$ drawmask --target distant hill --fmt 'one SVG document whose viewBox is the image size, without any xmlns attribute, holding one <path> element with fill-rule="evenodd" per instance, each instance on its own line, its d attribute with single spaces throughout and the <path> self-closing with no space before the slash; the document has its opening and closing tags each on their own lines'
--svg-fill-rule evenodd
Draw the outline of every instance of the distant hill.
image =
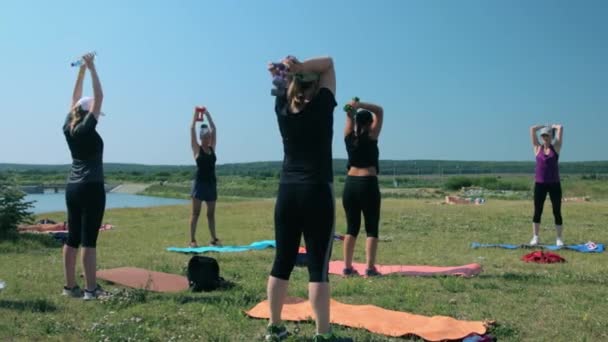
<svg viewBox="0 0 608 342">
<path fill-rule="evenodd" d="M 484 174 L 529 174 L 534 172 L 534 162 L 530 161 L 522 162 L 465 161 L 426 160 L 381 160 L 380 165 L 381 174 L 388 175 L 425 175 Z M 144 174 L 173 173 L 188 174 L 194 171 L 194 165 L 155 165 L 108 163 L 103 165 L 106 173 Z M 217 165 L 217 174 L 222 175 L 239 175 L 272 176 L 279 173 L 281 166 L 281 161 L 263 161 L 265 162 L 235 163 Z M 28 174 L 44 174 L 67 173 L 70 165 L 52 165 L 6 164 L 0 163 L 0 172 L 10 172 Z M 608 174 L 608 161 L 590 161 L 586 162 L 560 162 L 560 172 L 566 174 Z M 344 174 L 347 162 L 343 159 L 335 159 L 334 164 L 334 172 L 338 175 Z"/>
</svg>

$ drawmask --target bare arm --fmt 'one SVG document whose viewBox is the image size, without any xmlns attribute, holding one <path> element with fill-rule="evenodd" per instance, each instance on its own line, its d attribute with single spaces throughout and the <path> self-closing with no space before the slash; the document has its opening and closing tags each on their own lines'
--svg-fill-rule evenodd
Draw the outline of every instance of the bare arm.
<svg viewBox="0 0 608 342">
<path fill-rule="evenodd" d="M 311 73 L 316 73 L 320 75 L 319 86 L 329 89 L 335 96 L 336 92 L 336 79 L 333 59 L 330 57 L 317 57 L 319 58 L 314 58 L 301 62 L 288 60 L 284 60 L 284 62 L 289 68 L 291 72 L 302 73 L 310 72 Z"/>
<path fill-rule="evenodd" d="M 72 102 L 70 107 L 70 111 L 73 109 L 77 101 L 82 97 L 83 89 L 83 84 L 86 73 L 86 64 L 85 66 L 84 64 L 80 66 L 79 71 L 74 89 L 72 98 Z"/>
<path fill-rule="evenodd" d="M 198 114 L 195 110 L 191 125 L 190 131 L 191 141 L 191 147 L 193 154 L 194 158 L 196 159 L 200 150 L 200 147 L 197 140 L 196 133 L 196 125 Z"/>
<path fill-rule="evenodd" d="M 101 85 L 96 69 L 94 62 L 94 55 L 88 54 L 82 58 L 84 58 L 86 65 L 90 72 L 92 80 L 93 92 L 94 100 L 91 108 L 91 112 L 98 120 L 101 113 L 101 109 L 103 101 L 103 93 Z"/>
<path fill-rule="evenodd" d="M 216 149 L 217 135 L 216 127 L 212 118 L 209 112 L 207 111 L 206 110 L 205 114 L 208 120 L 211 130 L 211 143 L 212 147 L 214 150 Z"/>
<path fill-rule="evenodd" d="M 354 129 L 354 122 L 353 118 L 350 113 L 346 113 L 346 119 L 344 131 L 344 135 L 345 137 L 352 133 Z"/>
<path fill-rule="evenodd" d="M 554 145 L 555 148 L 557 153 L 559 153 L 562 147 L 563 139 L 563 125 L 559 124 L 555 124 L 551 126 L 553 127 L 552 128 L 556 129 L 556 141 Z"/>
<path fill-rule="evenodd" d="M 544 126 L 541 125 L 530 126 L 530 135 L 531 141 L 534 149 L 535 155 L 537 152 L 539 151 L 537 151 L 540 146 L 540 144 L 538 140 L 537 133 L 538 130 Z"/>
<path fill-rule="evenodd" d="M 373 121 L 371 127 L 370 137 L 377 140 L 380 134 L 382 128 L 383 122 L 383 107 L 370 103 L 360 102 L 358 104 L 358 108 L 364 109 L 369 111 L 373 113 Z"/>
</svg>

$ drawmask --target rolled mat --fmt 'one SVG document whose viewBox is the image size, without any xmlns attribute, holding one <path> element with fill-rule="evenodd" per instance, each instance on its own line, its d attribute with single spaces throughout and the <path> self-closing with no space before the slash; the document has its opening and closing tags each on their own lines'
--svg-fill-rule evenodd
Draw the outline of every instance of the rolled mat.
<svg viewBox="0 0 608 342">
<path fill-rule="evenodd" d="M 187 278 L 179 275 L 152 271 L 144 269 L 131 267 L 123 267 L 97 271 L 97 278 L 131 288 L 142 289 L 157 292 L 179 292 L 187 290 L 189 286 Z"/>
<path fill-rule="evenodd" d="M 55 224 L 45 224 L 23 225 L 19 225 L 18 228 L 19 233 L 41 233 L 50 234 L 66 232 L 68 231 L 66 223 L 57 223 Z M 99 230 L 102 231 L 109 230 L 114 227 L 110 224 L 102 224 Z"/>
<path fill-rule="evenodd" d="M 376 265 L 376 270 L 383 275 L 394 274 L 408 276 L 426 276 L 449 275 L 468 277 L 474 276 L 482 272 L 482 267 L 478 264 L 474 263 L 469 265 L 446 267 L 432 266 L 389 265 Z M 329 274 L 343 275 L 344 264 L 345 265 L 343 261 L 331 261 L 329 264 Z M 358 274 L 363 275 L 365 274 L 367 268 L 365 264 L 357 263 L 353 263 L 353 267 Z"/>
<path fill-rule="evenodd" d="M 476 242 L 471 243 L 471 248 L 495 248 L 512 249 L 527 248 L 529 249 L 534 248 L 545 249 L 555 251 L 564 249 L 569 250 L 585 253 L 600 253 L 604 252 L 604 245 L 600 243 L 589 242 L 582 244 L 575 244 L 565 245 L 561 247 L 554 245 L 539 245 L 535 246 L 524 244 L 484 244 Z"/>
<path fill-rule="evenodd" d="M 276 244 L 274 240 L 264 240 L 262 241 L 254 242 L 249 245 L 243 246 L 216 246 L 194 247 L 188 247 L 184 248 L 172 247 L 167 248 L 167 251 L 185 253 L 192 253 L 199 254 L 197 253 L 218 252 L 241 252 L 253 250 L 260 250 L 268 248 L 275 248 Z"/>
<path fill-rule="evenodd" d="M 458 340 L 473 334 L 483 335 L 486 331 L 486 323 L 478 321 L 461 321 L 450 317 L 440 316 L 429 317 L 385 309 L 371 305 L 356 305 L 344 304 L 332 299 L 330 303 L 331 323 L 349 327 L 365 329 L 373 333 L 395 337 L 400 337 L 408 335 L 415 335 L 429 341 Z M 281 319 L 291 321 L 302 321 L 311 320 L 313 312 L 309 302 L 300 298 L 288 298 L 283 308 Z M 267 319 L 270 315 L 268 302 L 264 300 L 246 313 L 253 318 Z"/>
</svg>

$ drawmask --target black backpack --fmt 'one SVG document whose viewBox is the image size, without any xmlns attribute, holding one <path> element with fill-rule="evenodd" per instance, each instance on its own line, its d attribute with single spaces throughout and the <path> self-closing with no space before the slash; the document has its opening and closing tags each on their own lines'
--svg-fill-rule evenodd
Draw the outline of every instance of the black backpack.
<svg viewBox="0 0 608 342">
<path fill-rule="evenodd" d="M 188 263 L 187 276 L 189 282 L 190 288 L 193 292 L 208 291 L 212 291 L 218 288 L 223 280 L 219 275 L 219 266 L 216 260 L 212 258 L 203 256 L 193 256 Z"/>
</svg>

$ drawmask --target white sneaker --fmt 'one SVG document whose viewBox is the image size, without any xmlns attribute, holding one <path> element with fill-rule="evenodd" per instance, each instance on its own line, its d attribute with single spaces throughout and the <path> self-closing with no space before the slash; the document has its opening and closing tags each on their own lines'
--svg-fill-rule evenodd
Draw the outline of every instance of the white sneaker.
<svg viewBox="0 0 608 342">
<path fill-rule="evenodd" d="M 109 296 L 109 292 L 104 291 L 98 284 L 95 289 L 92 291 L 85 289 L 83 299 L 86 300 L 94 300 L 98 298 L 101 298 Z"/>
<path fill-rule="evenodd" d="M 562 246 L 563 248 L 564 244 L 561 238 L 558 237 L 556 240 L 556 246 L 561 248 Z"/>
<path fill-rule="evenodd" d="M 536 234 L 532 239 L 529 244 L 532 246 L 537 246 L 539 243 L 539 238 Z"/>
</svg>

